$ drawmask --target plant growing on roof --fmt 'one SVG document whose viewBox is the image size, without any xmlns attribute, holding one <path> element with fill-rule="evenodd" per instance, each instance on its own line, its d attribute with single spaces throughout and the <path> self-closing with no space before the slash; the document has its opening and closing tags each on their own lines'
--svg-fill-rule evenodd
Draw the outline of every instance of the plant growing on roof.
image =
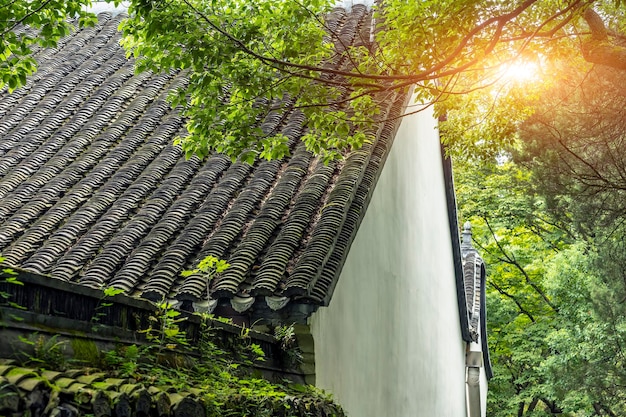
<svg viewBox="0 0 626 417">
<path fill-rule="evenodd" d="M 187 277 L 194 274 L 203 274 L 207 281 L 207 283 L 210 283 L 216 275 L 226 270 L 230 265 L 225 260 L 219 259 L 215 256 L 209 255 L 200 261 L 195 269 L 182 271 L 180 276 Z"/>
<path fill-rule="evenodd" d="M 208 293 L 208 287 L 211 281 L 219 274 L 225 271 L 230 265 L 226 261 L 210 255 L 200 261 L 195 269 L 191 270 L 186 270 L 181 272 L 181 276 L 186 277 L 191 276 L 189 275 L 199 274 L 203 275 L 206 280 L 207 284 L 207 297 L 210 298 L 210 295 Z"/>
<path fill-rule="evenodd" d="M 66 358 L 66 351 L 67 341 L 58 340 L 59 336 L 58 333 L 49 337 L 35 333 L 27 337 L 19 336 L 19 341 L 31 347 L 32 354 L 21 352 L 21 361 L 26 365 L 34 365 L 39 367 L 58 370 L 62 370 L 66 369 L 68 362 Z"/>
<path fill-rule="evenodd" d="M 307 414 L 308 405 L 303 407 L 297 404 L 300 398 L 308 398 L 320 407 L 322 403 L 330 415 L 343 416 L 341 409 L 332 403 L 331 399 L 312 387 L 295 384 L 276 384 L 250 374 L 243 365 L 251 365 L 256 358 L 264 356 L 260 346 L 250 343 L 250 329 L 242 329 L 240 337 L 234 339 L 235 345 L 230 353 L 217 346 L 211 325 L 208 321 L 204 323 L 197 346 L 191 346 L 181 341 L 185 336 L 183 331 L 163 333 L 167 330 L 179 329 L 180 320 L 178 314 L 166 313 L 173 310 L 166 303 L 162 303 L 160 313 L 154 315 L 153 322 L 164 321 L 162 326 L 153 326 L 152 335 L 148 337 L 150 348 L 131 346 L 107 353 L 109 364 L 120 377 L 131 377 L 141 382 L 157 385 L 166 385 L 182 389 L 194 388 L 203 392 L 201 397 L 208 415 L 257 416 L 288 415 L 298 416 Z M 178 341 L 177 347 L 162 345 L 168 341 Z M 175 360 L 176 355 L 184 353 L 186 361 Z M 170 360 L 164 360 L 162 353 L 171 353 Z M 245 359 L 252 354 L 252 360 Z"/>
<path fill-rule="evenodd" d="M 136 373 L 146 365 L 146 358 L 150 357 L 167 363 L 170 368 L 178 370 L 182 356 L 178 353 L 183 350 L 197 350 L 190 345 L 185 330 L 181 326 L 187 319 L 166 300 L 161 300 L 156 306 L 155 312 L 148 317 L 149 326 L 139 332 L 144 334 L 148 344 L 137 346 L 121 346 L 117 349 L 106 354 L 105 361 L 111 366 L 120 367 L 128 376 Z M 203 274 L 209 283 L 214 276 L 229 267 L 228 263 L 213 256 L 206 256 L 194 270 L 184 271 L 180 275 L 187 276 L 194 274 Z M 211 356 L 222 353 L 209 338 L 211 333 L 204 326 L 200 343 L 199 353 Z M 115 295 L 123 291 L 108 288 L 103 291 L 104 296 L 98 305 L 102 308 L 112 304 L 101 302 L 107 297 Z M 95 319 L 99 320 L 100 316 Z"/>
<path fill-rule="evenodd" d="M 17 278 L 17 273 L 11 268 L 2 268 L 0 275 L 0 285 L 3 284 L 23 286 L 25 284 Z M 12 295 L 8 291 L 0 289 L 0 306 L 5 305 L 12 308 L 24 310 L 25 308 L 17 303 L 11 300 Z M 19 321 L 22 319 L 16 316 L 12 316 L 13 320 Z M 6 259 L 0 256 L 0 265 Z M 0 312 L 0 319 L 2 316 Z"/>
<path fill-rule="evenodd" d="M 114 349 L 104 354 L 104 364 L 108 367 L 116 369 L 123 377 L 144 378 L 147 373 L 150 380 L 158 380 L 169 381 L 175 379 L 172 375 L 179 373 L 179 368 L 187 366 L 189 362 L 181 352 L 186 351 L 194 351 L 193 347 L 189 343 L 186 332 L 180 326 L 186 319 L 181 312 L 176 310 L 167 301 L 162 301 L 156 305 L 155 312 L 148 317 L 149 327 L 138 332 L 145 335 L 146 343 L 137 345 L 120 345 Z"/>
<path fill-rule="evenodd" d="M 303 359 L 302 351 L 298 345 L 295 330 L 294 324 L 286 325 L 276 326 L 273 330 L 275 338 L 280 341 L 281 350 L 285 353 L 287 365 L 291 367 L 296 366 L 302 363 Z"/>
<path fill-rule="evenodd" d="M 90 320 L 92 325 L 92 331 L 97 331 L 101 321 L 106 315 L 105 309 L 112 306 L 113 303 L 106 300 L 116 295 L 124 293 L 123 290 L 112 287 L 103 287 L 101 288 L 102 294 L 98 301 L 94 310 L 94 313 Z"/>
<path fill-rule="evenodd" d="M 182 316 L 181 312 L 174 309 L 171 304 L 164 300 L 157 304 L 156 312 L 148 318 L 150 323 L 148 328 L 139 332 L 145 334 L 150 349 L 155 350 L 157 355 L 166 350 L 173 350 L 177 348 L 185 347 L 189 345 L 185 332 L 181 330 L 180 323 L 184 322 L 187 318 Z"/>
</svg>

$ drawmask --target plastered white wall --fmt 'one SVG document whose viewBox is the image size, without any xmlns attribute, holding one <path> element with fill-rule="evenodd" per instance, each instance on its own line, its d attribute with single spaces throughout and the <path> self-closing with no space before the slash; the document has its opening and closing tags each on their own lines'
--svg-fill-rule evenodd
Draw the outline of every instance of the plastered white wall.
<svg viewBox="0 0 626 417">
<path fill-rule="evenodd" d="M 461 338 L 454 272 L 442 168 L 436 123 L 429 109 L 403 120 L 368 209 L 351 249 L 329 307 L 320 308 L 309 320 L 315 343 L 316 385 L 330 391 L 351 417 L 461 417 L 466 415 L 464 344 Z"/>
</svg>

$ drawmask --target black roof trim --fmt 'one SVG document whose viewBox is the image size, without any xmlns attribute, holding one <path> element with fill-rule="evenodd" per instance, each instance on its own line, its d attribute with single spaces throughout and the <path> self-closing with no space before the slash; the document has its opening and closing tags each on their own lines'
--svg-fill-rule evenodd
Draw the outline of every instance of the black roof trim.
<svg viewBox="0 0 626 417">
<path fill-rule="evenodd" d="M 461 249 L 458 221 L 456 200 L 454 188 L 454 184 L 451 158 L 447 156 L 445 147 L 441 144 L 441 150 L 448 214 L 449 226 L 450 230 L 455 272 L 457 292 L 457 299 L 460 317 L 460 325 L 463 340 L 469 343 L 472 339 L 470 331 L 469 318 L 467 309 Z"/>
<path fill-rule="evenodd" d="M 480 323 L 481 345 L 483 356 L 483 361 L 487 379 L 490 380 L 493 376 L 493 371 L 490 359 L 490 355 L 488 346 L 487 327 L 486 290 L 486 271 L 484 263 L 481 266 L 481 290 L 480 313 Z"/>
</svg>

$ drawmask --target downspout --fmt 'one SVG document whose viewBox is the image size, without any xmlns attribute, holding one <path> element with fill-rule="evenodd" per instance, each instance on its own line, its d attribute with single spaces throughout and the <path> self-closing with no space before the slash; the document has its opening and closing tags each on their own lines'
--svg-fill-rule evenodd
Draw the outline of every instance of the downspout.
<svg viewBox="0 0 626 417">
<path fill-rule="evenodd" d="M 466 354 L 466 379 L 467 399 L 468 417 L 482 417 L 481 398 L 481 393 L 480 378 L 482 365 L 482 352 L 478 343 L 472 342 L 468 345 L 468 350 Z"/>
</svg>

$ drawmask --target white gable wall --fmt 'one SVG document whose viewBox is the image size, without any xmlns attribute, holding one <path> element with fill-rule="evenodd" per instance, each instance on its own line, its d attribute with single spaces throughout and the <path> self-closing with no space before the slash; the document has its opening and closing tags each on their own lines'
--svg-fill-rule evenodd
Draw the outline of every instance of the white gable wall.
<svg viewBox="0 0 626 417">
<path fill-rule="evenodd" d="M 363 221 L 351 249 L 329 307 L 321 308 L 310 319 L 311 332 L 315 341 L 316 385 L 330 391 L 351 417 L 416 417 L 420 416 L 461 417 L 466 415 L 465 384 L 465 344 L 461 339 L 455 279 L 443 176 L 436 120 L 429 109 L 403 120 Z"/>
</svg>

